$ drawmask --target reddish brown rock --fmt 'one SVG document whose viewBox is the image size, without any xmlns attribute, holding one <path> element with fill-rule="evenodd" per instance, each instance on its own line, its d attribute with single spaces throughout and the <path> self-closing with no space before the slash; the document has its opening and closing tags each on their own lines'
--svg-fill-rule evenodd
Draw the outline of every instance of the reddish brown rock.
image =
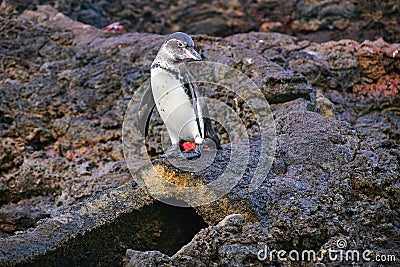
<svg viewBox="0 0 400 267">
<path fill-rule="evenodd" d="M 370 83 L 377 80 L 388 72 L 395 71 L 400 71 L 400 62 L 400 55 L 397 54 L 400 52 L 400 44 L 389 44 L 382 40 L 384 39 L 380 39 L 373 42 L 369 41 L 365 41 L 359 45 L 356 46 L 356 56 L 359 63 L 360 70 L 362 78 L 365 82 Z"/>
<path fill-rule="evenodd" d="M 375 83 L 370 83 L 362 84 L 355 85 L 353 91 L 357 97 L 364 98 L 375 98 L 391 96 L 398 95 L 400 94 L 400 79 L 399 75 L 393 74 L 388 75 L 384 75 L 380 77 Z"/>
</svg>

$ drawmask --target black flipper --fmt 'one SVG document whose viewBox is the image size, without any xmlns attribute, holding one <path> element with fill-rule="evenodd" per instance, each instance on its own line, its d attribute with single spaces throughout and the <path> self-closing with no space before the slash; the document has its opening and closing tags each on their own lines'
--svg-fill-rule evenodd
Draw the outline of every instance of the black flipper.
<svg viewBox="0 0 400 267">
<path fill-rule="evenodd" d="M 153 110 L 155 106 L 155 102 L 153 96 L 151 86 L 148 86 L 148 87 L 143 96 L 139 106 L 138 123 L 139 129 L 143 136 L 146 137 L 148 132 L 149 123 L 151 116 Z"/>
<path fill-rule="evenodd" d="M 196 118 L 196 122 L 198 129 L 199 133 L 202 135 L 202 128 L 200 122 L 200 115 L 198 109 L 198 104 L 197 106 L 198 99 L 196 94 L 196 90 L 197 88 L 191 81 L 188 74 L 187 74 L 184 80 L 185 80 L 184 86 L 185 88 L 186 94 L 188 94 L 190 99 L 192 100 L 192 107 L 193 107 Z M 202 136 L 200 136 L 204 139 L 206 137 Z"/>
<path fill-rule="evenodd" d="M 199 117 L 197 106 L 197 102 L 199 102 L 199 106 L 201 107 L 202 117 L 204 125 L 204 136 L 201 138 L 209 138 L 215 142 L 216 148 L 220 150 L 222 149 L 219 138 L 213 127 L 209 114 L 207 106 L 203 98 L 200 99 L 196 97 L 196 93 L 198 92 L 198 88 L 196 84 L 191 82 L 191 78 L 194 80 L 189 71 L 186 70 L 188 74 L 185 78 L 185 84 L 186 92 L 189 96 L 193 102 L 192 104 L 196 115 L 196 120 L 199 128 L 199 132 L 201 133 Z"/>
</svg>

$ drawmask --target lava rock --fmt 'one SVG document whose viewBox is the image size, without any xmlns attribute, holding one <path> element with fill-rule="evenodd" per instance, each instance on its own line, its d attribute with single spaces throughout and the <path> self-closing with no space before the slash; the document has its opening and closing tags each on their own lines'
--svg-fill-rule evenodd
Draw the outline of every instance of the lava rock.
<svg viewBox="0 0 400 267">
<path fill-rule="evenodd" d="M 0 145 L 0 210 L 6 218 L 1 218 L 0 265 L 28 264 L 44 265 L 58 261 L 66 265 L 80 262 L 77 256 L 83 254 L 82 249 L 91 248 L 86 262 L 122 263 L 122 255 L 130 247 L 128 263 L 144 262 L 152 255 L 154 264 L 201 264 L 240 265 L 249 262 L 261 266 L 256 253 L 265 246 L 276 249 L 316 250 L 330 248 L 339 239 L 348 240 L 348 249 L 371 250 L 378 254 L 400 255 L 396 242 L 399 220 L 399 112 L 400 99 L 397 90 L 399 66 L 398 45 L 379 40 L 361 43 L 349 40 L 316 43 L 277 33 L 259 32 L 233 35 L 225 38 L 202 35 L 192 36 L 204 60 L 219 62 L 241 71 L 251 78 L 271 104 L 272 114 L 267 114 L 275 123 L 265 138 L 276 143 L 276 151 L 271 155 L 261 153 L 259 148 L 260 136 L 251 136 L 250 148 L 244 141 L 237 146 L 242 152 L 250 150 L 250 158 L 238 154 L 236 159 L 246 164 L 243 177 L 230 192 L 214 202 L 186 210 L 158 203 L 130 180 L 138 179 L 149 162 L 135 161 L 132 178 L 124 161 L 121 129 L 128 103 L 139 87 L 148 80 L 150 65 L 165 37 L 157 34 L 128 33 L 116 35 L 73 20 L 50 7 L 24 1 L 12 4 L 2 1 L 0 14 Z M 347 3 L 341 7 L 334 1 L 302 1 L 278 4 L 270 1 L 263 4 L 255 3 L 245 10 L 258 20 L 256 7 L 274 5 L 281 16 L 273 16 L 264 27 L 303 27 L 306 31 L 298 35 L 320 37 L 323 27 L 341 27 L 341 35 L 356 29 L 359 36 L 375 36 L 379 22 L 362 20 L 363 26 L 353 22 L 376 15 L 363 13 L 364 6 L 383 9 L 388 19 L 397 11 L 390 0 L 377 7 L 373 2 Z M 169 174 L 167 181 L 198 185 L 214 181 L 230 158 L 229 136 L 219 128 L 224 145 L 212 166 L 196 174 L 176 170 L 165 162 L 153 161 L 159 171 Z M 229 34 L 237 31 L 230 24 L 242 9 L 239 1 L 225 21 L 209 18 L 214 14 L 207 13 L 186 24 L 199 31 L 208 28 Z M 247 129 L 257 128 L 251 113 L 246 113 L 245 103 L 222 88 L 210 86 L 205 94 L 229 105 L 241 116 Z M 82 9 L 72 4 L 59 3 L 58 8 L 71 7 L 67 14 L 80 14 L 88 18 L 108 10 L 107 4 L 89 5 Z M 156 136 L 163 125 L 155 113 L 150 131 L 153 158 L 161 153 Z M 260 159 L 271 163 L 262 173 L 262 184 L 249 192 L 249 186 Z M 164 20 L 153 25 L 143 18 L 137 29 L 163 25 L 165 31 L 184 29 Z M 282 15 L 295 7 L 302 16 L 293 20 Z M 383 27 L 396 40 L 396 26 Z M 214 7 L 222 12 L 228 7 L 221 4 Z M 204 14 L 194 7 L 188 14 Z M 145 17 L 158 15 L 157 8 L 154 14 L 145 10 Z M 177 252 L 199 230 L 194 240 Z M 121 12 L 120 7 L 113 5 L 114 13 Z M 199 256 L 199 252 L 208 247 L 207 254 Z M 175 231 L 172 239 L 168 235 L 171 228 Z M 136 8 L 128 4 L 125 9 L 130 11 Z M 99 26 L 102 22 L 97 20 L 90 22 Z M 361 26 L 372 31 L 359 31 Z"/>
<path fill-rule="evenodd" d="M 4 1 L 2 5 L 3 13 L 10 14 L 20 13 L 27 9 L 34 10 L 41 4 L 53 5 L 60 12 L 75 20 L 101 28 L 113 22 L 120 22 L 128 32 L 148 32 L 162 34 L 166 34 L 176 31 L 182 31 L 192 34 L 204 34 L 218 36 L 226 36 L 242 32 L 258 31 L 279 32 L 318 42 L 325 42 L 330 40 L 351 39 L 362 42 L 367 39 L 371 40 L 381 37 L 390 42 L 400 42 L 400 33 L 397 21 L 399 8 L 396 0 L 377 2 L 365 0 L 360 1 L 348 0 L 339 3 L 335 0 L 321 1 L 314 0 L 288 1 L 278 1 L 274 0 L 250 2 L 242 0 L 227 3 L 221 0 L 205 1 L 182 1 L 174 0 L 170 1 L 149 3 L 145 1 L 112 1 L 20 1 L 16 2 Z"/>
<path fill-rule="evenodd" d="M 258 259 L 258 255 L 259 251 L 264 249 L 264 247 L 273 244 L 273 239 L 265 228 L 258 223 L 247 223 L 241 214 L 233 214 L 226 217 L 220 222 L 214 226 L 202 230 L 186 245 L 171 257 L 156 251 L 143 252 L 131 250 L 127 250 L 125 261 L 125 266 L 137 266 L 141 264 L 153 264 L 156 266 L 220 266 L 263 266 L 262 261 Z"/>
</svg>

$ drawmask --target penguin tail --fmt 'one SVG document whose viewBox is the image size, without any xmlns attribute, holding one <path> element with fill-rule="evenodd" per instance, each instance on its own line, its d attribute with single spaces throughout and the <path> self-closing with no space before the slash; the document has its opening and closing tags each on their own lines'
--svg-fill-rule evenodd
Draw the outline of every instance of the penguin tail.
<svg viewBox="0 0 400 267">
<path fill-rule="evenodd" d="M 222 147 L 220 143 L 220 140 L 217 134 L 212 126 L 211 119 L 209 118 L 203 118 L 204 124 L 204 132 L 205 138 L 209 138 L 214 141 L 215 145 L 218 150 L 222 150 Z"/>
</svg>

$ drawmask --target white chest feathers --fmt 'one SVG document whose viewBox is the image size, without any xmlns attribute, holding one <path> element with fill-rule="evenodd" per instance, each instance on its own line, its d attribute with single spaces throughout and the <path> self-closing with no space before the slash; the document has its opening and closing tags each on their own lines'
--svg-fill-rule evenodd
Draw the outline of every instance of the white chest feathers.
<svg viewBox="0 0 400 267">
<path fill-rule="evenodd" d="M 201 108 L 197 101 L 195 104 L 197 107 L 199 120 L 196 122 L 196 115 L 193 106 L 193 101 L 189 95 L 185 91 L 184 84 L 177 77 L 161 68 L 153 68 L 151 71 L 151 83 L 153 96 L 159 113 L 166 126 L 172 142 L 176 144 L 179 140 L 192 141 L 199 137 L 203 138 L 204 134 L 204 126 L 201 114 Z"/>
</svg>

